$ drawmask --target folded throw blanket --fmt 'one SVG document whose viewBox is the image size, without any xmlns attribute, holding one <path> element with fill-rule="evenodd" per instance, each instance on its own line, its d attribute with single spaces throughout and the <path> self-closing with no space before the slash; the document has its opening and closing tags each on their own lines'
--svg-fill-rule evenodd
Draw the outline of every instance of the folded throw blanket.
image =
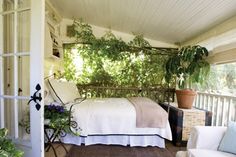
<svg viewBox="0 0 236 157">
<path fill-rule="evenodd" d="M 131 97 L 127 99 L 134 105 L 136 112 L 136 127 L 141 128 L 147 128 L 145 127 L 152 128 L 165 128 L 167 124 L 168 120 L 168 115 L 166 111 L 159 105 L 155 102 L 148 98 L 144 97 Z"/>
</svg>

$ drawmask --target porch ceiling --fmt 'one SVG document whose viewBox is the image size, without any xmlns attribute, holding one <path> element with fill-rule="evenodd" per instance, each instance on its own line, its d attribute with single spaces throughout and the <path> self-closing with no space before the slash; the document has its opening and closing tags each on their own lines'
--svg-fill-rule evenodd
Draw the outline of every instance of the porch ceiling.
<svg viewBox="0 0 236 157">
<path fill-rule="evenodd" d="M 152 39 L 171 43 L 184 42 L 208 30 L 218 24 L 228 19 L 236 14 L 236 0 L 49 0 L 63 17 L 73 19 L 77 19 L 81 18 L 91 24 L 127 33 L 131 34 L 134 33 L 138 34 L 141 33 L 146 37 Z"/>
</svg>

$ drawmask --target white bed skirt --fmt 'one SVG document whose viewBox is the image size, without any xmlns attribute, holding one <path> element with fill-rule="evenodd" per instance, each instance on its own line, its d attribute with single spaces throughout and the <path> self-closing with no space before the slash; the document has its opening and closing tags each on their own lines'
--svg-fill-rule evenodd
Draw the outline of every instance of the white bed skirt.
<svg viewBox="0 0 236 157">
<path fill-rule="evenodd" d="M 107 135 L 95 136 L 97 135 L 82 137 L 84 136 L 74 136 L 69 134 L 65 137 L 61 139 L 63 143 L 79 145 L 83 144 L 88 145 L 98 144 L 115 145 L 121 145 L 125 146 L 130 145 L 131 147 L 136 146 L 140 146 L 144 147 L 149 146 L 157 146 L 161 148 L 165 148 L 165 140 L 162 138 L 156 135 L 139 136 L 139 135 L 134 136 L 126 135 Z"/>
</svg>

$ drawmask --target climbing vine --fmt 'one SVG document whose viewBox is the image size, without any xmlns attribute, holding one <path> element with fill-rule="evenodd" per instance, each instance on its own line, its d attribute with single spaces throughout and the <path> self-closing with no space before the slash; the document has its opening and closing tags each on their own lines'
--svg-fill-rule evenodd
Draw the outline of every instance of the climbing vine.
<svg viewBox="0 0 236 157">
<path fill-rule="evenodd" d="M 80 84 L 85 84 L 117 86 L 136 86 L 134 87 L 153 86 L 163 84 L 165 70 L 164 66 L 167 59 L 168 58 L 167 53 L 176 53 L 176 49 L 158 49 L 151 46 L 148 41 L 144 39 L 142 35 L 135 35 L 133 40 L 126 42 L 121 39 L 116 37 L 111 31 L 107 31 L 102 37 L 98 38 L 93 34 L 92 27 L 88 24 L 81 21 L 74 21 L 72 32 L 69 33 L 76 38 L 75 44 L 69 44 L 64 46 L 64 68 L 65 72 L 64 75 L 67 80 L 73 80 Z"/>
</svg>

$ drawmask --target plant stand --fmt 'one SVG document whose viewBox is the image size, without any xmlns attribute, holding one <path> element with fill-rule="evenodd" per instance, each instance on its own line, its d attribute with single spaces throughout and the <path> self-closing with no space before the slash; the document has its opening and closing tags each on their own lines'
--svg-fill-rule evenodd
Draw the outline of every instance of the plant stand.
<svg viewBox="0 0 236 157">
<path fill-rule="evenodd" d="M 44 129 L 45 137 L 47 142 L 45 144 L 45 150 L 47 153 L 50 149 L 51 148 L 52 148 L 54 153 L 55 157 L 57 157 L 57 154 L 54 145 L 53 147 L 53 143 L 55 143 L 55 140 L 58 139 L 59 143 L 63 148 L 66 152 L 67 155 L 68 151 L 62 142 L 61 143 L 60 137 L 62 137 L 66 136 L 66 133 L 63 132 L 63 128 L 59 128 L 55 129 L 48 126 L 50 125 L 44 125 Z M 52 131 L 51 135 L 50 132 L 50 131 Z"/>
</svg>

